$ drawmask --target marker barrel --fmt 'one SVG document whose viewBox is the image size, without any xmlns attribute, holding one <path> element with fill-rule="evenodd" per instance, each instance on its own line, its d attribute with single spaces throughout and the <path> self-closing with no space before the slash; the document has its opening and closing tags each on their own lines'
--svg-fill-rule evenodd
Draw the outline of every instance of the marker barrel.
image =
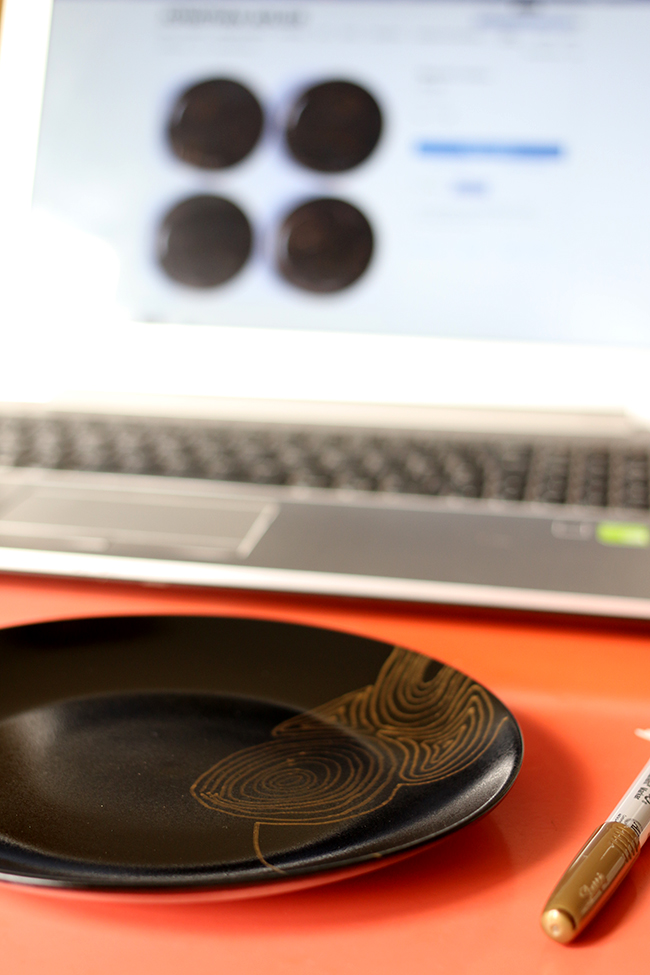
<svg viewBox="0 0 650 975">
<path fill-rule="evenodd" d="M 574 939 L 615 891 L 633 864 L 650 832 L 650 761 L 628 790 L 605 823 L 596 830 L 567 869 L 547 901 L 540 921 L 545 932 L 556 941 L 566 943 Z"/>
<path fill-rule="evenodd" d="M 616 822 L 629 826 L 638 836 L 642 847 L 650 831 L 650 761 L 645 767 L 608 818 L 608 822 Z"/>
</svg>

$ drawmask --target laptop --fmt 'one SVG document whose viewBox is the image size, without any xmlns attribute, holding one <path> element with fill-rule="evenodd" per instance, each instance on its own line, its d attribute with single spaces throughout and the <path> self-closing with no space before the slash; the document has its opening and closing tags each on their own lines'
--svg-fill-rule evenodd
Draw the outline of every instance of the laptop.
<svg viewBox="0 0 650 975">
<path fill-rule="evenodd" d="M 0 569 L 6 571 L 650 618 L 649 424 L 650 420 L 650 193 L 647 170 L 650 130 L 644 122 L 650 86 L 650 1 L 437 0 L 4 0 L 0 57 L 0 115 L 5 141 L 0 167 L 0 293 L 3 352 L 0 421 Z"/>
</svg>

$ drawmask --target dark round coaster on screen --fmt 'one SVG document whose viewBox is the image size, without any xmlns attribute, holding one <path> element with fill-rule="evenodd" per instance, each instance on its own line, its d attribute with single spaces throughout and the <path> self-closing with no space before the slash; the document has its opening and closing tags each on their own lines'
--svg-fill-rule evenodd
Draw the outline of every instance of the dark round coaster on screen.
<svg viewBox="0 0 650 975">
<path fill-rule="evenodd" d="M 252 231 L 246 215 L 232 202 L 224 198 L 210 195 L 201 195 L 186 199 L 174 206 L 165 217 L 158 231 L 157 254 L 159 262 L 169 277 L 181 284 L 195 288 L 212 288 L 227 282 L 241 270 L 249 257 L 252 246 Z"/>
<path fill-rule="evenodd" d="M 302 204 L 285 218 L 279 230 L 277 245 L 277 261 L 280 272 L 287 281 L 303 289 L 318 293 L 331 293 L 345 289 L 359 279 L 369 265 L 373 250 L 373 234 L 369 222 L 360 210 L 343 200 L 332 198 L 319 198 Z"/>
<path fill-rule="evenodd" d="M 263 124 L 263 111 L 257 99 L 247 87 L 231 79 L 218 78 L 204 81 L 189 88 L 182 93 L 174 105 L 168 130 L 169 142 L 176 156 L 186 162 L 203 169 L 220 169 L 230 167 L 240 162 L 253 150 L 261 135 Z"/>
<path fill-rule="evenodd" d="M 454 669 L 406 649 L 339 632 L 275 622 L 227 618 L 155 616 L 60 621 L 0 630 L 0 880 L 70 888 L 115 890 L 206 889 L 222 892 L 260 884 L 281 885 L 290 878 L 326 880 L 329 871 L 364 864 L 425 845 L 488 812 L 511 788 L 522 759 L 522 740 L 514 717 L 487 689 Z"/>
<path fill-rule="evenodd" d="M 368 158 L 378 143 L 382 128 L 381 110 L 373 96 L 364 88 L 348 81 L 332 80 L 312 87 L 302 93 L 292 107 L 286 129 L 286 141 L 290 152 L 297 161 L 308 168 L 325 173 L 339 173 L 354 168 Z"/>
</svg>

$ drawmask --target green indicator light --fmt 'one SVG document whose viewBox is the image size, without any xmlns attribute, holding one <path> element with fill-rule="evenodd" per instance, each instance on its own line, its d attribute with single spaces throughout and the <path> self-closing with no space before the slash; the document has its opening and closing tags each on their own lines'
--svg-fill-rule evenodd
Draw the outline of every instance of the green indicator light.
<svg viewBox="0 0 650 975">
<path fill-rule="evenodd" d="M 596 534 L 597 539 L 601 544 L 613 546 L 630 547 L 648 547 L 650 543 L 650 526 L 639 523 L 613 522 L 602 522 L 597 525 Z"/>
</svg>

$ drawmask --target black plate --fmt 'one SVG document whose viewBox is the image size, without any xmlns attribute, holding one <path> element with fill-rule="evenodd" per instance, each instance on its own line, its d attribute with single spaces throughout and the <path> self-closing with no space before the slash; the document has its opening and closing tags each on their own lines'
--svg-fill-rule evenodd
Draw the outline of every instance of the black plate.
<svg viewBox="0 0 650 975">
<path fill-rule="evenodd" d="M 506 794 L 516 777 L 522 757 L 521 734 L 514 718 L 491 693 L 459 672 L 414 652 L 334 631 L 257 620 L 155 616 L 61 621 L 0 630 L 0 879 L 77 888 L 224 888 L 299 877 L 369 861 L 425 844 L 485 813 Z"/>
</svg>

